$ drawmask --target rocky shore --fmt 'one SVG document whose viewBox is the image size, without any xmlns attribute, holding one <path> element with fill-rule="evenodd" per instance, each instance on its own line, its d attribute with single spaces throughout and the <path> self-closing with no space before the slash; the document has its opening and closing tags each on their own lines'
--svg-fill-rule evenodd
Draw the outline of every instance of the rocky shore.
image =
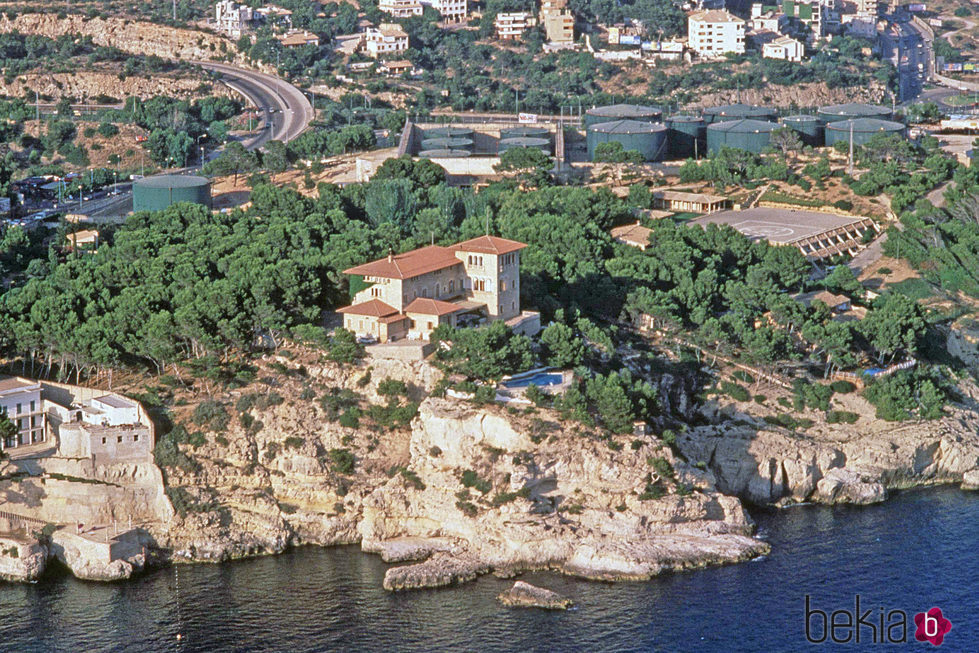
<svg viewBox="0 0 979 653">
<path fill-rule="evenodd" d="M 562 610 L 567 609 L 573 605 L 572 601 L 553 591 L 538 587 L 522 581 L 517 581 L 511 589 L 500 594 L 497 599 L 504 605 L 510 607 L 535 607 L 547 609 Z"/>
<path fill-rule="evenodd" d="M 44 543 L 23 538 L 0 539 L 0 578 L 34 581 L 54 558 L 79 577 L 98 580 L 126 579 L 155 561 L 214 562 L 281 552 L 293 546 L 356 544 L 392 563 L 383 585 L 391 591 L 454 585 L 489 573 L 506 578 L 526 571 L 549 570 L 590 579 L 635 581 L 666 572 L 743 561 L 768 553 L 770 545 L 753 536 L 753 523 L 742 503 L 773 505 L 807 502 L 865 504 L 884 500 L 891 489 L 941 483 L 979 488 L 979 416 L 969 408 L 953 407 L 944 419 L 917 423 L 891 424 L 863 418 L 855 425 L 816 424 L 802 433 L 765 423 L 757 406 L 732 403 L 698 406 L 674 383 L 664 383 L 664 402 L 702 425 L 679 430 L 671 447 L 658 434 L 609 436 L 562 419 L 548 409 L 515 409 L 428 396 L 441 373 L 424 363 L 376 361 L 368 368 L 308 364 L 305 378 L 280 377 L 275 392 L 284 399 L 259 403 L 250 410 L 252 423 L 236 417 L 220 435 L 208 434 L 200 445 L 179 445 L 190 463 L 165 468 L 166 477 L 153 463 L 93 468 L 85 462 L 49 459 L 23 471 L 26 477 L 0 473 L 0 498 L 13 512 L 51 522 L 111 523 L 132 517 L 144 526 L 137 537 L 104 557 L 63 527 Z M 389 401 L 376 390 L 383 379 L 405 380 L 419 408 L 409 427 L 342 426 L 322 398 L 353 389 L 373 405 Z M 220 399 L 229 407 L 255 389 L 243 388 Z M 338 463 L 337 451 L 349 452 L 350 466 Z"/>
</svg>

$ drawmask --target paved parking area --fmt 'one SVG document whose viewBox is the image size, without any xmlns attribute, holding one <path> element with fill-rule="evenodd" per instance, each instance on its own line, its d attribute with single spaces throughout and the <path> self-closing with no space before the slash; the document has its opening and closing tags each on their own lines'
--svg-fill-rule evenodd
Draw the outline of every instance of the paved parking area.
<svg viewBox="0 0 979 653">
<path fill-rule="evenodd" d="M 863 220 L 861 218 L 814 211 L 796 210 L 757 207 L 741 211 L 726 211 L 718 212 L 690 221 L 697 224 L 728 224 L 752 240 L 764 239 L 773 243 L 788 244 Z"/>
</svg>

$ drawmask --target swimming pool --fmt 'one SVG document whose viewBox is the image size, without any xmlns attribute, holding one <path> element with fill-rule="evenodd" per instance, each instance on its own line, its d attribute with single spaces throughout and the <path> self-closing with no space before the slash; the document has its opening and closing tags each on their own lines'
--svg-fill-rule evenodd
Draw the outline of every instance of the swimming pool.
<svg viewBox="0 0 979 653">
<path fill-rule="evenodd" d="M 559 372 L 541 372 L 530 376 L 513 379 L 502 383 L 505 387 L 514 388 L 522 388 L 527 387 L 532 384 L 539 387 L 544 386 L 558 385 L 563 382 L 563 375 Z"/>
</svg>

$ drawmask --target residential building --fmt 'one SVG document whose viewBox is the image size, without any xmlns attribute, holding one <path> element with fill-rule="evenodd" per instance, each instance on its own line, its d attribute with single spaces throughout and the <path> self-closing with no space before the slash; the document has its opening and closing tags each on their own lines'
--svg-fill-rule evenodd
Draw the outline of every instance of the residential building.
<svg viewBox="0 0 979 653">
<path fill-rule="evenodd" d="M 409 18 L 413 16 L 420 16 L 423 12 L 422 3 L 418 0 L 379 0 L 378 9 L 397 18 Z"/>
<path fill-rule="evenodd" d="M 253 13 L 255 20 L 269 24 L 287 28 L 292 28 L 292 11 L 273 5 L 267 5 L 262 7 L 255 9 Z"/>
<path fill-rule="evenodd" d="M 497 14 L 494 23 L 497 38 L 504 40 L 513 40 L 520 39 L 526 30 L 536 25 L 537 23 L 536 17 L 529 12 L 506 12 Z"/>
<path fill-rule="evenodd" d="M 801 42 L 788 36 L 783 36 L 763 45 L 762 56 L 765 58 L 777 59 L 796 62 L 800 62 L 803 60 L 805 48 Z"/>
<path fill-rule="evenodd" d="M 406 73 L 410 73 L 414 74 L 418 72 L 410 61 L 404 60 L 391 60 L 379 65 L 379 69 L 382 73 L 393 76 L 397 76 Z"/>
<path fill-rule="evenodd" d="M 319 46 L 320 40 L 317 35 L 307 31 L 303 30 L 301 31 L 291 31 L 277 37 L 284 48 L 292 48 L 310 45 Z"/>
<path fill-rule="evenodd" d="M 545 30 L 547 40 L 553 44 L 569 44 L 574 42 L 574 16 L 567 7 L 567 0 L 542 0 L 539 16 L 541 24 Z"/>
<path fill-rule="evenodd" d="M 753 31 L 763 31 L 780 32 L 786 21 L 785 15 L 779 11 L 774 10 L 769 8 L 766 12 L 766 7 L 761 3 L 753 3 L 751 9 L 751 16 L 748 22 L 748 28 Z"/>
<path fill-rule="evenodd" d="M 376 29 L 368 29 L 365 39 L 365 46 L 367 54 L 373 58 L 394 54 L 401 53 L 407 50 L 409 46 L 409 37 L 399 24 L 383 23 Z"/>
<path fill-rule="evenodd" d="M 612 228 L 609 233 L 615 241 L 644 250 L 649 246 L 649 237 L 652 229 L 642 226 L 638 220 L 637 222 Z"/>
<path fill-rule="evenodd" d="M 338 310 L 344 317 L 344 327 L 361 337 L 371 336 L 381 343 L 405 338 L 426 340 L 439 324 L 459 325 L 479 323 L 486 320 L 513 320 L 521 316 L 519 288 L 520 282 L 520 251 L 526 247 L 524 243 L 486 235 L 447 247 L 433 245 L 397 255 L 391 253 L 385 258 L 347 269 L 343 273 L 353 275 L 352 286 L 366 286 L 354 295 L 351 305 Z"/>
<path fill-rule="evenodd" d="M 240 38 L 254 18 L 253 10 L 249 6 L 239 4 L 233 0 L 222 0 L 215 5 L 215 19 L 214 28 L 225 33 L 232 38 Z"/>
<path fill-rule="evenodd" d="M 0 378 L 0 413 L 4 414 L 17 428 L 17 434 L 0 441 L 0 451 L 43 442 L 47 439 L 47 425 L 41 395 L 41 386 L 39 382 L 18 377 Z"/>
<path fill-rule="evenodd" d="M 824 14 L 831 13 L 831 7 L 823 5 L 820 0 L 782 0 L 781 8 L 785 16 L 804 28 L 809 32 L 809 41 L 815 41 L 826 34 L 824 23 Z M 837 16 L 836 23 L 840 22 Z"/>
<path fill-rule="evenodd" d="M 688 21 L 688 46 L 702 57 L 720 57 L 727 53 L 741 54 L 745 52 L 745 21 L 725 10 L 711 10 L 690 14 Z"/>
<path fill-rule="evenodd" d="M 423 0 L 424 3 L 430 3 L 433 8 L 439 13 L 444 22 L 460 23 L 466 20 L 468 11 L 467 0 Z"/>
<path fill-rule="evenodd" d="M 94 394 L 89 389 L 76 388 L 84 391 L 71 394 L 71 398 L 60 402 L 45 401 L 53 432 L 57 434 L 58 456 L 89 459 L 98 464 L 152 460 L 154 436 L 150 420 L 138 403 L 115 393 L 101 394 L 89 399 L 81 399 L 83 395 Z M 50 390 L 65 391 L 64 387 Z"/>
<path fill-rule="evenodd" d="M 96 230 L 81 230 L 66 235 L 66 247 L 74 251 L 86 251 L 93 252 L 97 250 L 99 239 L 99 232 Z"/>
<path fill-rule="evenodd" d="M 887 5 L 879 0 L 856 0 L 856 12 L 858 16 L 865 17 L 871 17 L 875 18 L 880 15 L 882 6 L 886 6 Z"/>
<path fill-rule="evenodd" d="M 692 192 L 664 190 L 654 192 L 653 196 L 655 208 L 676 212 L 710 213 L 727 208 L 729 203 L 727 197 Z"/>
</svg>

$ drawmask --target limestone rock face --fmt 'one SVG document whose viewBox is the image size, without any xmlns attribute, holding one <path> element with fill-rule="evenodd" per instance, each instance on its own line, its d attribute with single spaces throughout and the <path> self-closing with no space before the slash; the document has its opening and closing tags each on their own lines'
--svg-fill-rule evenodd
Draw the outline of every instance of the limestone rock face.
<svg viewBox="0 0 979 653">
<path fill-rule="evenodd" d="M 644 579 L 665 571 L 742 560 L 768 551 L 766 544 L 749 536 L 754 526 L 737 499 L 714 492 L 708 476 L 688 470 L 668 450 L 651 441 L 639 449 L 612 447 L 602 440 L 572 431 L 556 421 L 541 424 L 511 415 L 498 408 L 481 408 L 465 402 L 430 398 L 423 402 L 412 426 L 409 468 L 419 482 L 398 474 L 366 496 L 358 529 L 364 551 L 382 552 L 403 549 L 408 541 L 415 556 L 435 551 L 425 562 L 389 569 L 384 585 L 390 589 L 451 584 L 488 571 L 505 574 L 528 569 L 554 569 L 584 577 L 607 579 Z M 668 493 L 645 501 L 640 497 L 652 474 L 649 459 L 659 456 L 675 467 L 681 480 L 698 486 L 689 494 Z"/>
<path fill-rule="evenodd" d="M 47 548 L 32 538 L 24 537 L 5 536 L 0 538 L 0 579 L 21 582 L 32 582 L 38 579 L 46 569 L 48 556 Z"/>
<path fill-rule="evenodd" d="M 191 61 L 208 60 L 226 53 L 231 55 L 236 62 L 243 63 L 243 57 L 238 53 L 234 42 L 224 36 L 196 30 L 168 26 L 113 17 L 101 18 L 90 18 L 76 14 L 60 17 L 54 13 L 26 13 L 17 15 L 12 21 L 6 14 L 0 20 L 0 32 L 18 31 L 25 34 L 33 34 L 54 38 L 68 34 L 90 36 L 96 45 L 111 46 L 130 53 Z"/>
<path fill-rule="evenodd" d="M 966 490 L 979 490 L 979 469 L 973 469 L 964 473 L 962 482 L 961 489 Z"/>
<path fill-rule="evenodd" d="M 961 482 L 965 473 L 975 468 L 979 450 L 979 415 L 966 409 L 950 407 L 948 416 L 937 420 L 903 423 L 873 422 L 860 428 L 850 425 L 819 425 L 802 434 L 762 424 L 752 427 L 744 424 L 696 427 L 680 434 L 676 441 L 683 454 L 692 462 L 702 461 L 714 476 L 718 490 L 756 504 L 771 504 L 800 501 L 867 503 L 885 500 L 887 489 L 948 482 Z"/>
<path fill-rule="evenodd" d="M 145 567 L 144 543 L 138 539 L 129 541 L 98 541 L 98 535 L 83 537 L 65 528 L 54 532 L 51 539 L 51 553 L 78 578 L 99 581 L 113 581 L 127 579 Z"/>
<path fill-rule="evenodd" d="M 498 596 L 498 600 L 504 605 L 514 607 L 536 607 L 548 609 L 567 609 L 573 605 L 572 601 L 553 591 L 538 587 L 522 581 L 516 581 L 513 587 Z"/>
</svg>

